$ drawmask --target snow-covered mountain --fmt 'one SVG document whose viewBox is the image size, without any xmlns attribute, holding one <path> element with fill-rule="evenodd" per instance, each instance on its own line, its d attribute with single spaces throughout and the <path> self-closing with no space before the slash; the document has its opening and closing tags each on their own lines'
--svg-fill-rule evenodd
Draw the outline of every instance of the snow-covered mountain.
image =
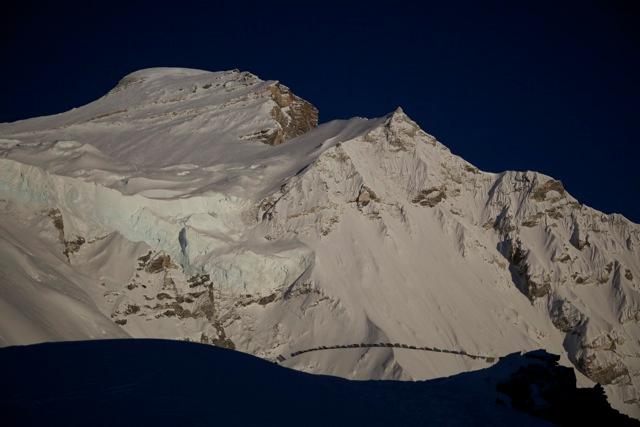
<svg viewBox="0 0 640 427">
<path fill-rule="evenodd" d="M 602 383 L 614 407 L 640 418 L 640 226 L 617 214 L 606 215 L 577 202 L 556 179 L 534 172 L 487 173 L 460 159 L 398 109 L 383 118 L 334 121 L 317 126 L 318 111 L 278 82 L 265 82 L 244 71 L 217 72 L 166 68 L 143 70 L 125 77 L 111 92 L 91 104 L 61 114 L 0 125 L 0 240 L 0 343 L 4 345 L 49 341 L 131 336 L 194 340 L 237 349 L 308 372 L 332 374 L 349 378 L 426 379 L 489 366 L 486 359 L 408 348 L 425 346 L 492 357 L 540 347 L 564 355 L 564 363 L 577 367 L 582 384 Z M 388 342 L 397 346 L 349 348 L 297 353 L 312 348 Z"/>
</svg>

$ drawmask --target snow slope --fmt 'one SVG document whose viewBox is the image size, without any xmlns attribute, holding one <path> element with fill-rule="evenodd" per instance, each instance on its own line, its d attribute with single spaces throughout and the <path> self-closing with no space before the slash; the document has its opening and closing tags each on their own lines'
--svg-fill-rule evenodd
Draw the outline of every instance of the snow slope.
<svg viewBox="0 0 640 427">
<path fill-rule="evenodd" d="M 453 154 L 399 110 L 381 118 L 334 121 L 317 126 L 317 110 L 276 82 L 263 82 L 251 74 L 235 71 L 216 73 L 182 69 L 149 69 L 130 74 L 106 96 L 86 106 L 53 116 L 0 125 L 0 190 L 3 246 L 0 291 L 0 342 L 5 345 L 45 341 L 124 336 L 187 339 L 229 347 L 272 360 L 304 349 L 355 343 L 403 343 L 498 356 L 517 351 L 544 348 L 561 355 L 581 372 L 580 383 L 601 382 L 615 408 L 639 418 L 640 227 L 617 214 L 607 215 L 580 204 L 554 179 L 535 172 L 486 173 Z M 291 368 L 352 378 L 425 379 L 485 367 L 488 362 L 449 354 L 425 353 L 394 347 L 310 352 L 282 362 Z"/>
</svg>

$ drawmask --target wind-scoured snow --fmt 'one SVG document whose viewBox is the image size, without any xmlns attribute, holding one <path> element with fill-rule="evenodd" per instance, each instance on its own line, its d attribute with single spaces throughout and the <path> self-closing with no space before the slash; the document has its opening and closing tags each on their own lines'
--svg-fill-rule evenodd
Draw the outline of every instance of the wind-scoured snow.
<svg viewBox="0 0 640 427">
<path fill-rule="evenodd" d="M 3 241 L 0 292 L 0 343 L 6 345 L 46 341 L 124 336 L 187 339 L 229 347 L 272 360 L 306 349 L 360 343 L 394 343 L 495 356 L 540 348 L 563 355 L 563 363 L 577 367 L 580 383 L 602 382 L 614 407 L 639 418 L 640 227 L 618 214 L 607 215 L 580 204 L 556 179 L 534 172 L 485 173 L 454 154 L 399 109 L 382 118 L 335 121 L 316 126 L 317 111 L 277 82 L 264 82 L 249 73 L 234 71 L 214 73 L 182 69 L 151 69 L 132 73 L 100 100 L 65 113 L 0 125 L 0 197 Z M 425 379 L 486 367 L 488 362 L 454 355 L 412 351 L 398 347 L 308 352 L 282 362 L 291 368 L 358 379 Z"/>
</svg>

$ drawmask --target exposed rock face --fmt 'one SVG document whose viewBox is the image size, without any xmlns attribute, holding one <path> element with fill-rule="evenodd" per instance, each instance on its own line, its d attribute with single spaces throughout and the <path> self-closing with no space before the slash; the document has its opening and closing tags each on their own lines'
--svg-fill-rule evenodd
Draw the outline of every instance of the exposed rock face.
<svg viewBox="0 0 640 427">
<path fill-rule="evenodd" d="M 269 114 L 272 121 L 262 128 L 251 133 L 242 135 L 240 139 L 252 140 L 259 141 L 269 145 L 279 145 L 288 140 L 304 134 L 314 128 L 318 126 L 318 110 L 310 103 L 292 93 L 289 88 L 279 83 L 270 83 L 263 92 L 259 92 L 257 96 L 266 98 L 270 107 Z"/>
<path fill-rule="evenodd" d="M 86 243 L 85 239 L 81 236 L 77 236 L 75 239 L 69 240 L 65 239 L 64 222 L 60 209 L 53 208 L 46 211 L 47 216 L 52 220 L 54 226 L 58 232 L 58 239 L 64 246 L 63 254 L 64 254 L 69 262 L 71 261 L 70 255 L 79 251 L 82 245 Z"/>
<path fill-rule="evenodd" d="M 552 303 L 549 313 L 554 326 L 563 332 L 570 332 L 576 330 L 577 327 L 583 323 L 584 317 L 580 311 L 568 301 L 564 300 L 557 300 Z"/>
<path fill-rule="evenodd" d="M 595 351 L 586 350 L 582 350 L 579 357 L 576 362 L 578 367 L 583 373 L 596 382 L 603 385 L 607 385 L 615 383 L 617 379 L 625 378 L 629 383 L 629 373 L 628 369 L 620 359 L 612 357 L 613 360 L 605 361 L 598 357 Z"/>
<path fill-rule="evenodd" d="M 164 254 L 160 254 L 154 259 L 149 261 L 145 267 L 145 271 L 149 273 L 158 273 L 166 270 L 170 268 L 177 268 L 171 261 L 171 256 Z"/>
<path fill-rule="evenodd" d="M 263 142 L 273 145 L 277 145 L 287 140 L 301 135 L 318 126 L 318 111 L 313 105 L 292 93 L 289 88 L 279 83 L 267 87 L 276 104 L 273 108 L 271 112 L 272 117 L 277 121 L 280 127 L 277 131 L 270 135 L 268 139 Z"/>
<path fill-rule="evenodd" d="M 437 188 L 429 188 L 431 189 L 422 190 L 412 201 L 412 203 L 419 204 L 420 206 L 424 206 L 433 207 L 447 197 L 444 191 Z"/>
</svg>

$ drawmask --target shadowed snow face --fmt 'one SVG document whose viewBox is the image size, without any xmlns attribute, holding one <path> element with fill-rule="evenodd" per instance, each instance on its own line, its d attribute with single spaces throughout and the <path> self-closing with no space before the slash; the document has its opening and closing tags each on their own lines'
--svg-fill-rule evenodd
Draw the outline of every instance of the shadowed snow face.
<svg viewBox="0 0 640 427">
<path fill-rule="evenodd" d="M 3 410 L 3 418 L 13 425 L 85 425 L 95 423 L 128 425 L 199 425 L 212 423 L 230 425 L 422 425 L 426 423 L 453 425 L 548 425 L 546 420 L 562 423 L 584 423 L 598 419 L 608 424 L 625 425 L 631 421 L 610 409 L 601 390 L 576 389 L 572 370 L 555 365 L 557 357 L 541 352 L 510 355 L 489 369 L 426 382 L 364 381 L 353 382 L 333 377 L 309 375 L 280 367 L 241 353 L 196 344 L 155 340 L 104 340 L 91 342 L 60 343 L 0 349 L 0 363 L 13 367 L 3 379 L 6 386 L 0 391 L 0 406 Z"/>
</svg>

